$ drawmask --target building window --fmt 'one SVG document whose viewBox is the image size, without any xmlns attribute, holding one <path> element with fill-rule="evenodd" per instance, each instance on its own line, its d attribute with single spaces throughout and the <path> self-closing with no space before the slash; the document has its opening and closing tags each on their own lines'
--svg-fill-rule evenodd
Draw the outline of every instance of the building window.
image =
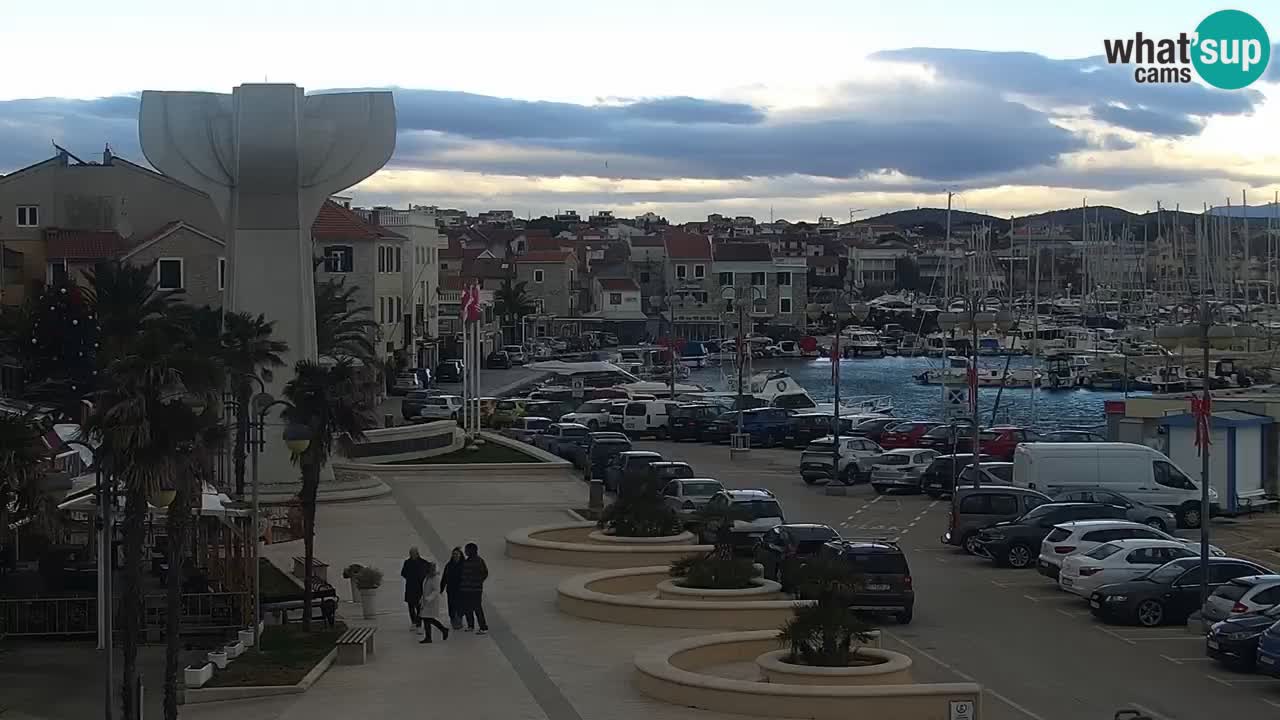
<svg viewBox="0 0 1280 720">
<path fill-rule="evenodd" d="M 400 295 L 395 298 L 395 307 L 396 313 L 393 322 L 398 322 L 403 317 L 402 298 Z"/>
<path fill-rule="evenodd" d="M 777 284 L 780 286 L 790 286 L 792 282 L 791 272 L 777 272 Z"/>
<path fill-rule="evenodd" d="M 65 281 L 67 277 L 67 269 L 65 259 L 61 260 L 53 260 L 48 262 L 47 280 L 49 284 L 56 284 Z"/>
<path fill-rule="evenodd" d="M 386 271 L 386 255 L 384 246 L 377 246 L 378 254 L 378 272 L 382 273 Z"/>
<path fill-rule="evenodd" d="M 394 249 L 394 257 L 395 261 L 394 268 L 394 272 L 402 272 L 402 247 L 396 246 Z"/>
<path fill-rule="evenodd" d="M 792 298 L 782 297 L 779 302 L 779 312 L 782 314 L 790 314 L 792 311 Z"/>
<path fill-rule="evenodd" d="M 544 271 L 540 269 L 534 269 L 533 274 L 534 282 L 539 284 L 544 282 Z"/>
<path fill-rule="evenodd" d="M 683 265 L 675 265 L 675 274 L 676 278 L 682 280 L 687 278 L 687 266 Z"/>
<path fill-rule="evenodd" d="M 330 273 L 349 273 L 353 271 L 353 249 L 349 246 L 330 246 L 325 249 L 325 254 L 324 271 Z"/>
<path fill-rule="evenodd" d="M 753 272 L 751 275 L 751 284 L 754 286 L 763 286 L 767 283 L 765 279 L 766 273 L 762 272 Z"/>
<path fill-rule="evenodd" d="M 225 290 L 226 286 L 226 279 L 227 261 L 225 257 L 218 257 L 218 290 Z"/>
<path fill-rule="evenodd" d="M 183 260 L 179 258 L 159 258 L 157 267 L 158 279 L 157 285 L 159 290 L 182 290 L 184 286 Z"/>
<path fill-rule="evenodd" d="M 16 207 L 16 225 L 19 227 L 37 227 L 39 224 L 39 210 L 38 206 L 32 205 L 20 205 Z"/>
<path fill-rule="evenodd" d="M 622 293 L 610 293 L 609 298 L 609 305 L 620 305 L 622 302 Z"/>
<path fill-rule="evenodd" d="M 701 291 L 699 291 L 692 293 L 693 298 L 697 303 L 704 304 L 708 301 L 708 293 Z"/>
<path fill-rule="evenodd" d="M 734 274 L 731 272 L 721 272 L 719 275 L 719 282 L 721 287 L 731 287 L 734 283 Z"/>
<path fill-rule="evenodd" d="M 650 282 L 650 273 L 647 271 L 643 271 L 639 273 L 640 283 L 642 284 L 646 284 Z"/>
<path fill-rule="evenodd" d="M 694 265 L 694 279 L 702 279 L 706 276 L 705 267 L 706 266 L 698 264 L 700 265 Z"/>
</svg>

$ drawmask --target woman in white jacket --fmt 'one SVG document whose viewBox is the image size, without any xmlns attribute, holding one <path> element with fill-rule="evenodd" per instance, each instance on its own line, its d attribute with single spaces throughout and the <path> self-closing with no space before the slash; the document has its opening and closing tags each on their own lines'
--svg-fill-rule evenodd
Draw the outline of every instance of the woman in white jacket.
<svg viewBox="0 0 1280 720">
<path fill-rule="evenodd" d="M 432 625 L 441 631 L 443 640 L 447 640 L 449 635 L 449 628 L 442 624 L 436 617 L 438 613 L 440 593 L 438 587 L 438 577 L 435 563 L 428 563 L 426 575 L 423 581 L 422 594 L 419 609 L 419 613 L 425 633 L 425 637 L 420 644 L 427 644 L 432 643 Z"/>
</svg>

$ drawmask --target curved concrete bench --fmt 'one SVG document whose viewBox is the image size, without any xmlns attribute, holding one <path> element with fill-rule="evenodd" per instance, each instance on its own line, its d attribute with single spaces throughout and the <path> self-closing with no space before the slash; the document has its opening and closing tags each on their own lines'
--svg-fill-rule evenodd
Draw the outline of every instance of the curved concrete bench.
<svg viewBox="0 0 1280 720">
<path fill-rule="evenodd" d="M 658 565 L 668 566 L 672 561 L 688 556 L 710 552 L 714 548 L 708 545 L 686 544 L 682 542 L 653 542 L 655 538 L 638 538 L 641 542 L 630 543 L 623 537 L 611 542 L 593 542 L 589 536 L 597 529 L 594 522 L 573 522 L 536 526 L 514 530 L 506 536 L 506 553 L 510 557 L 531 562 L 567 566 L 607 568 L 623 568 Z M 684 536 L 670 536 L 677 539 Z"/>
<path fill-rule="evenodd" d="M 710 666 L 748 661 L 777 648 L 776 629 L 718 634 L 678 640 L 641 650 L 634 658 L 636 687 L 644 694 L 674 705 L 727 713 L 768 717 L 800 717 L 818 720 L 846 720 L 851 717 L 944 720 L 950 716 L 950 702 L 955 701 L 969 703 L 973 717 L 980 717 L 981 685 L 969 683 L 858 685 L 818 685 L 738 680 L 703 674 L 699 670 Z"/>
<path fill-rule="evenodd" d="M 707 629 L 754 629 L 777 628 L 792 616 L 796 601 L 783 599 L 743 599 L 727 600 L 691 599 L 678 600 L 655 597 L 652 592 L 668 575 L 668 567 L 664 565 L 599 571 L 567 578 L 557 587 L 557 607 L 564 613 L 578 617 L 617 624 L 662 627 Z"/>
</svg>

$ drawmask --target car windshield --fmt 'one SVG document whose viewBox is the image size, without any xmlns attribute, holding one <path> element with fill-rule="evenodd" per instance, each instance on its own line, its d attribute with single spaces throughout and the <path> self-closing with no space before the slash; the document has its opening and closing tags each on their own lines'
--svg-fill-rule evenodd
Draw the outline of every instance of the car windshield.
<svg viewBox="0 0 1280 720">
<path fill-rule="evenodd" d="M 685 418 L 696 417 L 704 411 L 703 406 L 689 406 L 685 407 L 677 407 L 669 413 L 669 416 L 674 418 L 681 417 Z"/>
<path fill-rule="evenodd" d="M 563 427 L 561 430 L 561 435 L 568 437 L 585 437 L 589 435 L 589 429 L 585 427 Z"/>
<path fill-rule="evenodd" d="M 951 427 L 943 425 L 934 428 L 926 432 L 922 437 L 935 438 L 950 438 Z"/>
<path fill-rule="evenodd" d="M 1121 547 L 1113 543 L 1105 543 L 1084 554 L 1087 557 L 1097 560 L 1103 560 L 1120 551 Z"/>
<path fill-rule="evenodd" d="M 984 431 L 979 433 L 979 437 L 980 441 L 993 441 L 999 439 L 1002 435 L 1002 433 L 989 431 Z"/>
<path fill-rule="evenodd" d="M 891 466 L 905 465 L 909 464 L 910 457 L 908 455 L 896 454 L 887 454 L 877 457 L 874 462 L 876 465 Z"/>
<path fill-rule="evenodd" d="M 1193 564 L 1185 561 L 1173 561 L 1153 570 L 1146 575 L 1145 579 L 1164 584 L 1172 583 L 1176 579 Z"/>
<path fill-rule="evenodd" d="M 776 517 L 781 517 L 782 513 L 779 504 L 774 500 L 743 500 L 734 502 L 734 507 L 751 519 L 756 519 Z"/>
<path fill-rule="evenodd" d="M 703 497 L 708 497 L 723 489 L 721 483 L 707 481 L 705 482 L 686 482 L 682 484 L 684 491 L 684 495 L 688 496 Z"/>
<path fill-rule="evenodd" d="M 1057 507 L 1045 504 L 1034 508 L 1018 518 L 1015 522 L 1023 523 L 1037 519 L 1054 511 Z"/>
<path fill-rule="evenodd" d="M 1240 600 L 1249 590 L 1251 586 L 1235 583 L 1229 583 L 1220 587 L 1212 593 L 1213 597 L 1219 598 L 1233 602 Z"/>
</svg>

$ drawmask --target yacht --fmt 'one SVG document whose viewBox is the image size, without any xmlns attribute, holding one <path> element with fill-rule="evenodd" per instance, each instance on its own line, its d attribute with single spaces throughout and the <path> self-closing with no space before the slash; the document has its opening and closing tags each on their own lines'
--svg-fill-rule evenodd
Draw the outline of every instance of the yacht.
<svg viewBox="0 0 1280 720">
<path fill-rule="evenodd" d="M 631 394 L 644 393 L 664 396 L 670 392 L 670 383 L 646 380 L 612 363 L 600 361 L 583 362 L 546 361 L 533 363 L 527 366 L 531 370 L 547 373 L 550 377 L 542 384 L 555 386 L 574 387 L 579 381 L 583 387 L 601 388 L 618 387 Z M 704 392 L 707 388 L 701 385 L 677 382 L 675 386 L 676 393 Z"/>
<path fill-rule="evenodd" d="M 1087 356 L 1058 354 L 1054 354 L 1046 358 L 1043 380 L 1043 386 L 1052 389 L 1066 389 L 1084 386 L 1091 373 L 1090 366 L 1090 360 Z"/>
<path fill-rule="evenodd" d="M 1039 386 L 1041 379 L 1040 371 L 1030 368 L 1013 369 L 1006 373 L 1003 368 L 978 368 L 976 372 L 976 382 L 979 387 L 1001 387 L 1018 388 Z M 962 386 L 970 383 L 971 362 L 966 357 L 950 357 L 948 367 L 931 369 L 917 374 L 915 378 L 919 383 L 929 385 L 957 385 Z"/>
<path fill-rule="evenodd" d="M 1171 366 L 1157 368 L 1152 371 L 1141 374 L 1134 378 L 1133 387 L 1139 390 L 1148 390 L 1154 393 L 1173 393 L 1185 391 L 1188 387 L 1188 379 L 1182 367 L 1178 365 L 1169 365 Z"/>
<path fill-rule="evenodd" d="M 880 357 L 884 355 L 883 343 L 878 334 L 873 330 L 865 328 L 851 328 L 844 329 L 841 333 L 841 354 L 845 357 Z"/>
<path fill-rule="evenodd" d="M 748 395 L 768 406 L 788 409 L 827 413 L 832 413 L 836 410 L 833 403 L 817 403 L 801 385 L 785 371 L 774 371 L 757 373 L 744 380 L 743 394 Z M 893 412 L 892 397 L 883 395 L 841 397 L 840 414 L 879 414 Z M 705 389 L 686 393 L 690 400 L 712 402 L 720 404 L 735 403 L 737 395 L 736 378 L 730 377 L 728 391 L 709 391 Z"/>
</svg>

